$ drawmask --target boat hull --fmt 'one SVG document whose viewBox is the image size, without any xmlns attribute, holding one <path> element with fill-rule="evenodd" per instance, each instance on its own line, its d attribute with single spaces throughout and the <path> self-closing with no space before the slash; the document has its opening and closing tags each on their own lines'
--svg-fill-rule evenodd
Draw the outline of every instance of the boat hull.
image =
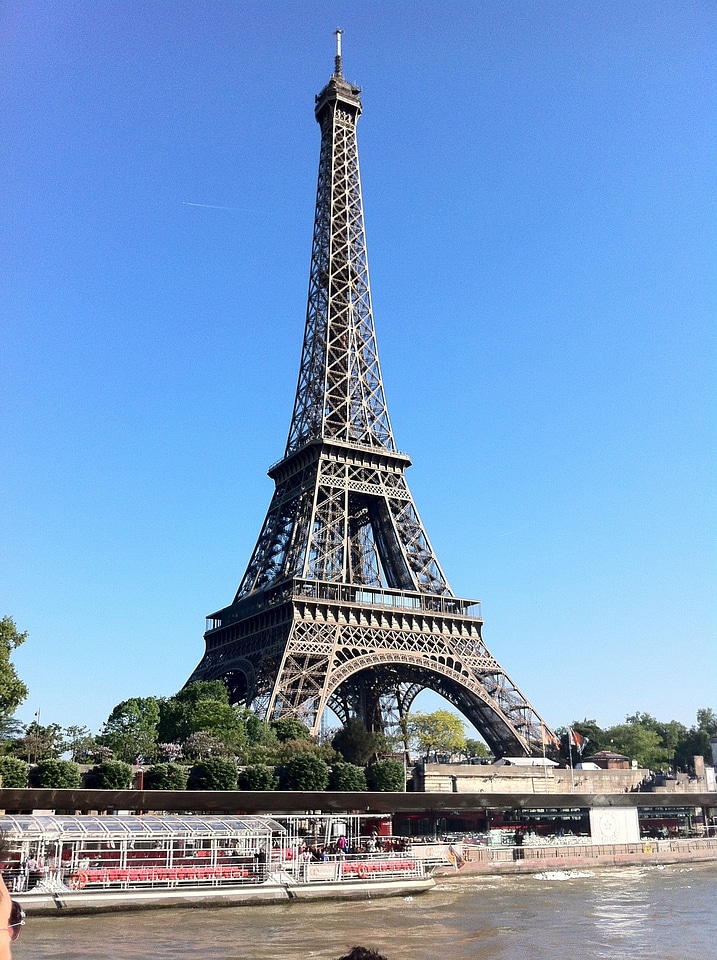
<svg viewBox="0 0 717 960">
<path fill-rule="evenodd" d="M 419 878 L 402 878 L 301 883 L 286 883 L 269 880 L 263 883 L 208 888 L 190 887 L 179 889 L 115 889 L 49 892 L 35 891 L 13 895 L 28 915 L 86 914 L 129 910 L 184 907 L 254 906 L 263 904 L 296 901 L 359 899 L 364 900 L 382 897 L 409 896 L 430 890 L 436 884 L 432 877 L 424 876 Z"/>
</svg>

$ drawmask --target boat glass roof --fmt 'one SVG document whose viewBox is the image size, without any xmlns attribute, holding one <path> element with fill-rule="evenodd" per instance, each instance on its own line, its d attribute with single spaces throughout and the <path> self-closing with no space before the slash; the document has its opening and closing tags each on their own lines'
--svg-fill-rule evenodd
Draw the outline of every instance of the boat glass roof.
<svg viewBox="0 0 717 960">
<path fill-rule="evenodd" d="M 263 835 L 287 832 L 279 822 L 267 817 L 207 816 L 135 816 L 129 815 L 79 816 L 23 815 L 0 817 L 0 830 L 8 839 L 51 838 L 79 839 L 83 837 L 103 838 L 144 837 L 228 837 L 242 835 Z"/>
</svg>

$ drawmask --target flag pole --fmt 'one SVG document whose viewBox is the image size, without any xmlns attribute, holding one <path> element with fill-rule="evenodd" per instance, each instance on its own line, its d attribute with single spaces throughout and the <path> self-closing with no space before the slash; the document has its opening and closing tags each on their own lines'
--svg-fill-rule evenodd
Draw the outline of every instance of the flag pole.
<svg viewBox="0 0 717 960">
<path fill-rule="evenodd" d="M 569 759 L 571 778 L 571 792 L 574 792 L 574 774 L 572 752 L 573 737 L 573 733 L 572 728 L 568 727 L 568 739 Z"/>
</svg>

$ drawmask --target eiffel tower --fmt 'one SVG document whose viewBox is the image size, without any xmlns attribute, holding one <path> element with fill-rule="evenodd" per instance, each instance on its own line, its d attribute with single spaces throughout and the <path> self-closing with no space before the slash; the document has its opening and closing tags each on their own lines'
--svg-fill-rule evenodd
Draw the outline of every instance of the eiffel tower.
<svg viewBox="0 0 717 960">
<path fill-rule="evenodd" d="M 208 616 L 205 654 L 188 681 L 222 679 L 229 688 L 232 701 L 248 705 L 263 719 L 297 716 L 316 734 L 327 706 L 345 723 L 352 716 L 360 717 L 369 729 L 382 729 L 385 723 L 405 713 L 418 693 L 429 688 L 447 699 L 477 728 L 496 756 L 539 754 L 554 736 L 483 643 L 480 603 L 454 596 L 428 539 L 403 474 L 412 460 L 396 448 L 384 394 L 373 321 L 356 132 L 362 109 L 359 88 L 343 79 L 340 30 L 337 34 L 334 74 L 316 98 L 315 117 L 322 131 L 306 322 L 294 408 L 284 457 L 267 471 L 276 487 L 263 527 L 232 604 Z"/>
</svg>

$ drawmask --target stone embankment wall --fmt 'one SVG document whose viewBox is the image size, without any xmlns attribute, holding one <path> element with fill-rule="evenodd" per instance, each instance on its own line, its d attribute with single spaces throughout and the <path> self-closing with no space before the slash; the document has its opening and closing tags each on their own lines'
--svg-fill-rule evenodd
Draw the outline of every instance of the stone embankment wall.
<svg viewBox="0 0 717 960">
<path fill-rule="evenodd" d="M 457 870 L 453 867 L 440 867 L 435 871 L 434 876 L 466 876 L 527 873 L 532 874 L 548 871 L 585 870 L 608 867 L 717 861 L 717 837 L 708 839 L 643 841 L 630 844 L 593 844 L 529 847 L 497 848 L 475 845 L 463 845 L 464 864 Z"/>
<path fill-rule="evenodd" d="M 569 769 L 531 767 L 458 764 L 427 764 L 417 771 L 413 778 L 418 780 L 415 789 L 431 793 L 572 793 L 611 793 L 630 792 L 637 789 L 650 772 L 644 769 L 614 770 L 573 770 L 572 777 Z"/>
</svg>

